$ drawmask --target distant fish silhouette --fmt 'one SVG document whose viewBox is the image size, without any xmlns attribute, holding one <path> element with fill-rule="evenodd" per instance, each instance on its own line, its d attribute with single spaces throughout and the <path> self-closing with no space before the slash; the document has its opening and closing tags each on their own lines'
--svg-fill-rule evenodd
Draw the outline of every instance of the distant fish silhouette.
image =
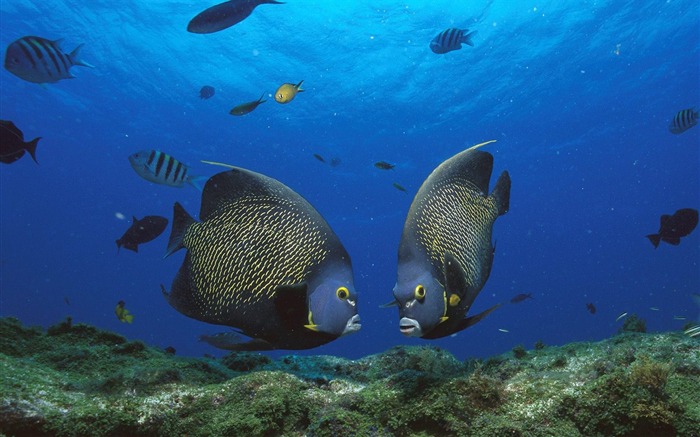
<svg viewBox="0 0 700 437">
<path fill-rule="evenodd" d="M 672 216 L 666 215 L 662 215 L 660 221 L 660 228 L 657 234 L 646 235 L 655 248 L 659 246 L 660 240 L 672 245 L 680 245 L 680 238 L 687 236 L 694 230 L 698 223 L 698 211 L 690 208 L 677 210 Z"/>
<path fill-rule="evenodd" d="M 249 113 L 256 109 L 262 103 L 266 102 L 266 100 L 263 100 L 264 94 L 257 100 L 248 102 L 238 105 L 231 109 L 229 113 L 232 115 L 241 116 Z"/>
<path fill-rule="evenodd" d="M 37 144 L 41 137 L 38 137 L 28 143 L 24 141 L 23 132 L 15 126 L 12 121 L 4 120 L 0 120 L 0 162 L 9 164 L 19 160 L 27 151 L 36 163 L 38 163 L 36 159 L 36 150 Z"/>
<path fill-rule="evenodd" d="M 326 163 L 325 159 L 320 155 L 315 153 L 312 155 L 319 161 L 323 163 Z"/>
<path fill-rule="evenodd" d="M 528 299 L 533 299 L 531 293 L 526 294 L 522 293 L 513 297 L 510 301 L 512 303 L 519 303 L 524 301 Z"/>
<path fill-rule="evenodd" d="M 212 86 L 204 85 L 200 90 L 200 98 L 203 99 L 208 99 L 215 95 L 215 90 Z"/>
<path fill-rule="evenodd" d="M 138 252 L 138 245 L 151 241 L 163 233 L 167 225 L 168 221 L 166 218 L 158 216 L 145 216 L 143 219 L 139 220 L 134 216 L 132 224 L 122 237 L 116 241 L 118 249 L 122 247 L 126 249 Z"/>
<path fill-rule="evenodd" d="M 392 186 L 398 190 L 403 192 L 407 192 L 406 188 L 399 184 L 395 182 L 391 184 L 393 185 Z"/>
<path fill-rule="evenodd" d="M 674 117 L 669 127 L 670 132 L 675 134 L 679 134 L 684 132 L 694 126 L 697 125 L 700 118 L 699 112 L 691 108 L 679 111 Z"/>
<path fill-rule="evenodd" d="M 213 6 L 196 15 L 189 23 L 187 29 L 189 32 L 201 34 L 213 33 L 230 27 L 242 21 L 248 17 L 259 4 L 284 4 L 275 0 L 231 0 L 226 2 Z"/>
<path fill-rule="evenodd" d="M 384 170 L 389 170 L 394 168 L 396 166 L 393 164 L 389 163 L 385 161 L 379 161 L 375 163 L 374 162 L 374 166 L 379 169 Z"/>
<path fill-rule="evenodd" d="M 597 310 L 595 305 L 592 303 L 588 303 L 586 306 L 588 311 L 592 314 L 595 314 Z"/>
</svg>

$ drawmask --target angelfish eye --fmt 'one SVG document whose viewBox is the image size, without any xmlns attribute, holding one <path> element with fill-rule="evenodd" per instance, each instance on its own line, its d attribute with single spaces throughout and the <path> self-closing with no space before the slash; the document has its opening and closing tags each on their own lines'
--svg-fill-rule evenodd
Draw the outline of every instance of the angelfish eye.
<svg viewBox="0 0 700 437">
<path fill-rule="evenodd" d="M 344 300 L 348 298 L 349 296 L 349 292 L 347 288 L 345 287 L 340 287 L 336 290 L 336 294 L 339 299 Z"/>
<path fill-rule="evenodd" d="M 424 299 L 426 294 L 424 286 L 419 284 L 420 285 L 417 285 L 414 291 L 414 294 L 415 298 L 421 301 Z"/>
</svg>

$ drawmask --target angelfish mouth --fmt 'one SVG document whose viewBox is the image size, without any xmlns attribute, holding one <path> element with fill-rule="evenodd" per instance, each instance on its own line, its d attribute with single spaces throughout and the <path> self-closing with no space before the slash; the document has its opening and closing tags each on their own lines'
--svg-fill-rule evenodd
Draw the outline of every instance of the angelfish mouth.
<svg viewBox="0 0 700 437">
<path fill-rule="evenodd" d="M 422 334 L 421 325 L 415 320 L 410 318 L 404 317 L 400 319 L 399 326 L 400 332 L 404 335 L 410 337 L 420 337 Z"/>
<path fill-rule="evenodd" d="M 340 336 L 353 333 L 358 331 L 361 329 L 360 318 L 359 314 L 355 314 L 354 316 L 349 319 L 343 332 Z"/>
</svg>

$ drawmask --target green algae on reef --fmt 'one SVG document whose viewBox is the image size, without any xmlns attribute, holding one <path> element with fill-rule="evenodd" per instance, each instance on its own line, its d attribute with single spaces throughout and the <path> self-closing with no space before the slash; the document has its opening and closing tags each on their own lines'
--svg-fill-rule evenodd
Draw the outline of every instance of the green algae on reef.
<svg viewBox="0 0 700 437">
<path fill-rule="evenodd" d="M 523 348 L 486 360 L 459 361 L 446 351 L 432 347 L 395 347 L 383 353 L 354 361 L 330 356 L 286 356 L 276 361 L 257 353 L 234 353 L 219 360 L 178 357 L 121 336 L 67 320 L 46 330 L 22 326 L 17 319 L 0 318 L 0 436 L 116 436 L 165 435 L 212 436 L 220 435 L 279 436 L 496 436 L 694 436 L 700 429 L 700 341 L 677 333 L 624 333 L 602 342 L 569 344 L 561 347 L 546 347 L 541 343 L 526 353 Z"/>
</svg>

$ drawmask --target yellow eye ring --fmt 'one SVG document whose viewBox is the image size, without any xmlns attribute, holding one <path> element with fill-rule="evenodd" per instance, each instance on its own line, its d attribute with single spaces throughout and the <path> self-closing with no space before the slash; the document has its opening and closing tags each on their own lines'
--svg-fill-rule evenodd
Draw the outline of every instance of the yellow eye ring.
<svg viewBox="0 0 700 437">
<path fill-rule="evenodd" d="M 426 293 L 425 289 L 423 285 L 417 285 L 414 291 L 414 295 L 416 299 L 421 300 L 423 300 L 425 297 Z"/>
<path fill-rule="evenodd" d="M 340 287 L 336 290 L 336 294 L 339 299 L 344 300 L 348 298 L 349 296 L 349 290 L 345 287 Z"/>
</svg>

